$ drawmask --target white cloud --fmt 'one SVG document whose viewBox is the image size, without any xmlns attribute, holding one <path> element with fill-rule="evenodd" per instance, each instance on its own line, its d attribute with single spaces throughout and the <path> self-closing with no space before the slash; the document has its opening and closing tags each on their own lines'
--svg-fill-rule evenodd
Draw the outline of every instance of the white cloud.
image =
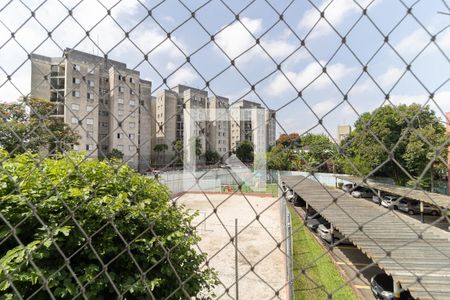
<svg viewBox="0 0 450 300">
<path fill-rule="evenodd" d="M 167 73 L 168 74 L 170 74 L 175 71 L 172 75 L 168 78 L 168 85 L 171 86 L 175 86 L 179 84 L 190 84 L 196 81 L 198 78 L 197 74 L 188 66 L 190 65 L 185 65 L 176 71 L 175 70 L 179 67 L 175 64 L 170 62 L 166 65 Z"/>
<path fill-rule="evenodd" d="M 315 88 L 317 89 L 326 87 L 332 83 L 326 74 L 324 74 L 321 66 L 316 61 L 308 65 L 300 72 L 284 71 L 284 73 L 289 80 L 299 91 L 311 83 L 310 88 Z M 266 92 L 273 96 L 279 96 L 291 89 L 291 85 L 280 72 L 269 85 Z M 327 66 L 327 73 L 336 83 L 355 70 L 355 69 L 340 63 L 335 64 L 331 64 Z M 319 62 L 324 65 L 324 61 Z"/>
<path fill-rule="evenodd" d="M 322 117 L 327 113 L 331 111 L 337 104 L 334 101 L 328 100 L 314 104 L 312 107 L 312 110 L 320 117 Z"/>
<path fill-rule="evenodd" d="M 409 105 L 413 103 L 417 103 L 422 105 L 429 100 L 429 95 L 416 95 L 399 94 L 390 96 L 391 102 L 397 105 L 400 104 L 404 104 Z M 450 112 L 450 91 L 444 90 L 445 91 L 438 92 L 434 95 L 434 99 L 436 103 L 443 112 Z M 431 100 L 428 104 L 433 108 L 434 104 Z M 435 110 L 439 116 L 440 112 Z"/>
<path fill-rule="evenodd" d="M 379 85 L 383 88 L 387 89 L 392 87 L 399 79 L 405 71 L 403 69 L 395 67 L 389 67 L 388 70 L 379 76 L 378 76 L 376 80 Z"/>
<path fill-rule="evenodd" d="M 234 59 L 245 51 L 253 45 L 255 45 L 255 40 L 252 36 L 248 31 L 255 35 L 261 31 L 262 27 L 262 19 L 251 19 L 246 17 L 241 20 L 242 24 L 237 21 L 223 30 L 217 35 L 216 40 L 217 43 L 224 52 L 232 59 Z M 242 25 L 244 23 L 245 27 Z"/>
<path fill-rule="evenodd" d="M 242 25 L 240 22 L 236 21 L 231 25 L 222 30 L 216 37 L 216 41 L 220 48 L 232 59 L 234 59 L 239 56 L 239 61 L 248 61 L 252 58 L 258 57 L 265 59 L 270 59 L 267 55 L 256 43 L 255 37 L 258 37 L 263 28 L 263 24 L 262 19 L 253 19 L 245 17 L 241 19 Z M 272 58 L 285 58 L 293 52 L 297 47 L 293 44 L 288 42 L 289 35 L 285 31 L 280 38 L 274 39 L 263 37 L 261 40 L 261 45 Z M 244 51 L 248 51 L 244 55 L 240 56 Z"/>
<path fill-rule="evenodd" d="M 308 31 L 315 25 L 320 18 L 320 11 L 325 11 L 325 19 L 335 27 L 340 25 L 351 15 L 362 11 L 361 7 L 366 8 L 370 3 L 370 7 L 377 5 L 382 1 L 380 0 L 371 1 L 369 0 L 363 0 L 359 1 L 360 8 L 353 0 L 329 0 L 323 1 L 318 6 L 319 11 L 314 7 L 306 11 L 299 23 L 297 28 Z M 332 32 L 333 30 L 325 20 L 321 20 L 316 26 L 314 30 L 309 37 L 315 38 L 318 37 L 322 37 Z"/>
<path fill-rule="evenodd" d="M 412 58 L 416 55 L 429 43 L 431 38 L 425 30 L 420 28 L 407 35 L 401 40 L 393 46 L 398 51 L 400 55 L 408 58 Z M 444 50 L 450 50 L 450 30 L 448 29 L 442 32 L 437 36 L 436 43 Z M 427 29 L 431 32 L 436 31 L 431 27 Z M 434 50 L 438 49 L 431 44 L 430 48 Z M 429 51 L 428 54 L 432 54 Z"/>
</svg>

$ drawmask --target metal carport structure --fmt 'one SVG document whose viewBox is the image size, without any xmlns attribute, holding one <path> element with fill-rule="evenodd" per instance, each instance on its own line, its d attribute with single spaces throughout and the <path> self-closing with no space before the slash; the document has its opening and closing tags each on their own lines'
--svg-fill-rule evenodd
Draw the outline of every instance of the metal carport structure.
<svg viewBox="0 0 450 300">
<path fill-rule="evenodd" d="M 342 180 L 354 183 L 358 185 L 363 186 L 369 187 L 373 189 L 382 191 L 387 193 L 396 195 L 401 197 L 408 198 L 416 200 L 443 208 L 449 208 L 450 204 L 450 196 L 429 192 L 417 189 L 389 184 L 380 182 L 370 179 L 364 179 L 359 177 L 353 176 L 347 176 L 339 175 L 335 178 Z"/>
<path fill-rule="evenodd" d="M 399 215 L 394 211 L 384 209 L 373 203 L 352 197 L 340 190 L 326 187 L 314 180 L 301 176 L 287 176 L 282 178 L 282 182 L 291 189 L 338 230 L 347 237 L 363 252 L 389 274 L 417 299 L 450 299 L 450 234 L 446 232 L 408 217 Z"/>
</svg>

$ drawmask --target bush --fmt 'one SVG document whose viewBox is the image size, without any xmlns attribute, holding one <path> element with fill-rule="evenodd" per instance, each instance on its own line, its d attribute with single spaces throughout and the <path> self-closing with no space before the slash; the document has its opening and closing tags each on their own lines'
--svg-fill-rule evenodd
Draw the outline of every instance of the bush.
<svg viewBox="0 0 450 300">
<path fill-rule="evenodd" d="M 216 282 L 216 273 L 210 269 L 201 268 L 206 256 L 195 251 L 194 247 L 201 238 L 187 225 L 193 218 L 184 207 L 173 208 L 168 195 L 168 190 L 157 182 L 139 175 L 126 165 L 112 165 L 107 161 L 85 158 L 82 154 L 69 153 L 64 157 L 40 161 L 36 155 L 24 154 L 10 159 L 5 152 L 0 152 L 0 158 L 3 167 L 0 171 L 0 283 L 1 299 L 18 299 L 15 290 L 24 298 L 49 299 L 51 293 L 58 299 L 81 298 L 110 299 L 117 298 L 119 292 L 126 299 L 146 299 L 151 298 L 162 299 L 168 297 L 172 299 L 186 298 L 186 293 L 192 296 L 208 293 Z"/>
</svg>

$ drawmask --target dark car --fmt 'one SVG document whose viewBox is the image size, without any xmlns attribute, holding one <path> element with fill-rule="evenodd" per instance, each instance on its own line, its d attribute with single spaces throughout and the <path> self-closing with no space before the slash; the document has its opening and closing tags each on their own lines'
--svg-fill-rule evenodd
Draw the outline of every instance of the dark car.
<svg viewBox="0 0 450 300">
<path fill-rule="evenodd" d="M 393 278 L 385 273 L 379 273 L 371 278 L 371 288 L 372 292 L 376 299 L 381 299 L 386 300 L 395 299 L 393 291 Z M 414 299 L 408 291 L 402 290 L 398 299 L 405 300 L 410 300 Z"/>
</svg>

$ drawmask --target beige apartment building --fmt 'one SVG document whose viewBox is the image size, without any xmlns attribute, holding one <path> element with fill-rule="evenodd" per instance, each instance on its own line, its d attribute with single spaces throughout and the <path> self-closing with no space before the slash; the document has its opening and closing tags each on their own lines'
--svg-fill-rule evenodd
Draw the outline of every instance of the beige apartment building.
<svg viewBox="0 0 450 300">
<path fill-rule="evenodd" d="M 84 150 L 92 157 L 104 157 L 114 149 L 118 149 L 125 154 L 123 160 L 140 171 L 144 171 L 150 167 L 151 145 L 151 82 L 141 79 L 138 71 L 127 68 L 126 64 L 76 50 L 66 49 L 62 57 L 49 57 L 36 54 L 32 54 L 31 96 L 47 99 L 57 104 L 54 117 L 63 118 L 65 123 L 69 124 L 81 137 L 78 145 L 73 145 L 75 150 Z"/>
<path fill-rule="evenodd" d="M 231 125 L 230 126 L 230 147 L 232 150 L 237 148 L 242 141 L 247 140 L 253 143 L 254 145 L 266 150 L 271 146 L 275 145 L 276 139 L 276 112 L 265 108 L 259 103 L 246 100 L 241 100 L 232 104 L 230 108 Z"/>
<path fill-rule="evenodd" d="M 337 129 L 337 133 L 338 143 L 340 143 L 348 137 L 350 136 L 352 129 L 350 125 L 338 125 Z"/>
<path fill-rule="evenodd" d="M 156 95 L 153 105 L 155 109 L 152 112 L 152 116 L 156 121 L 155 127 L 156 129 L 152 144 L 154 145 L 163 144 L 167 145 L 167 149 L 163 154 L 153 151 L 152 158 L 154 159 L 158 158 L 158 165 L 164 165 L 169 164 L 175 155 L 173 148 L 173 144 L 178 140 L 182 141 L 199 139 L 202 153 L 208 150 L 217 151 L 220 155 L 224 155 L 229 152 L 228 129 L 228 118 L 218 114 L 218 109 L 225 109 L 228 105 L 228 99 L 223 97 L 214 97 L 208 98 L 208 93 L 203 90 L 183 85 L 179 85 L 169 90 L 163 90 Z"/>
</svg>

